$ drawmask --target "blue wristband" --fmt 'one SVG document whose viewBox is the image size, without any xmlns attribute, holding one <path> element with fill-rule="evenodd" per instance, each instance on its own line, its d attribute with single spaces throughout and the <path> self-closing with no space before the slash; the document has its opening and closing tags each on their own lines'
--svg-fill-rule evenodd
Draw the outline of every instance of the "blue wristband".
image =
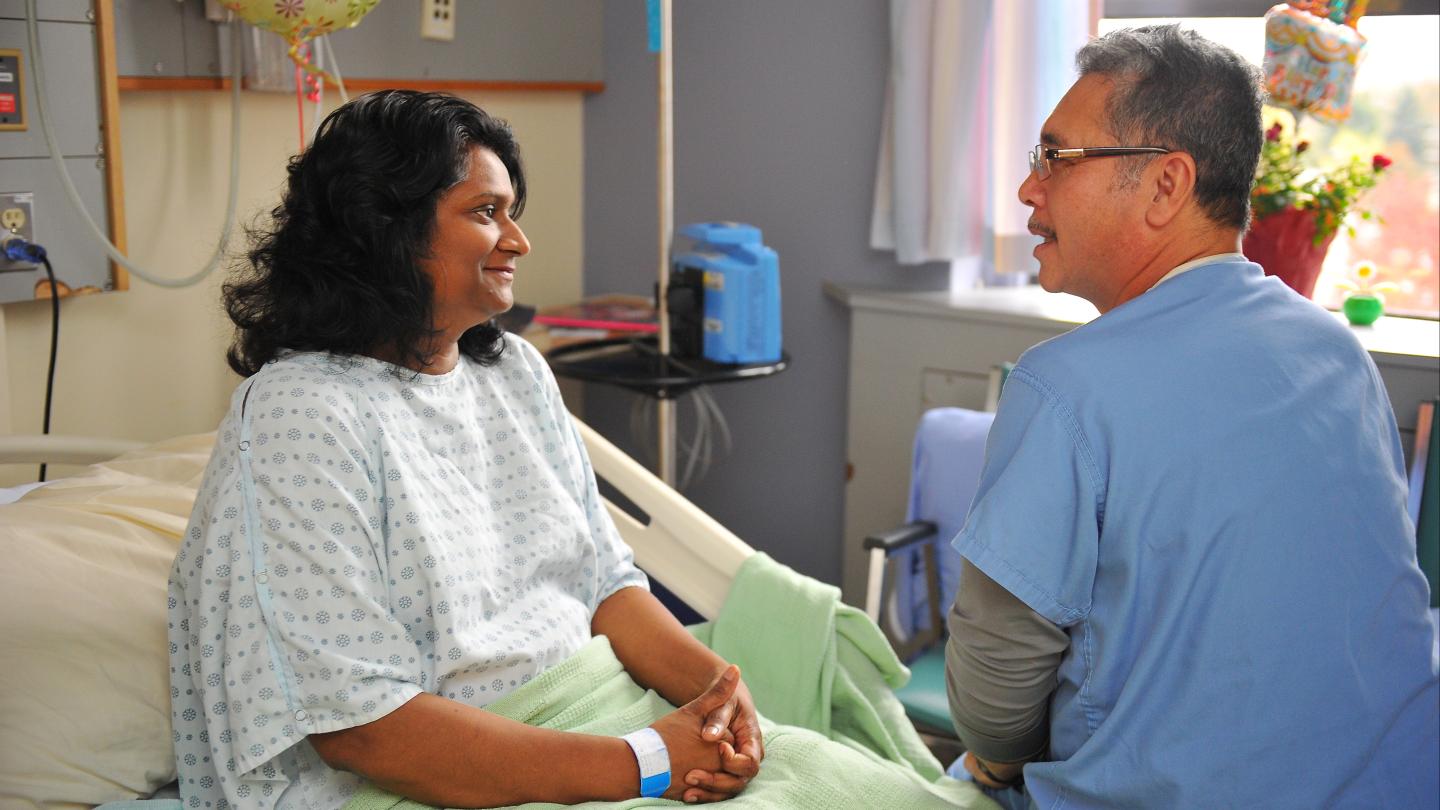
<svg viewBox="0 0 1440 810">
<path fill-rule="evenodd" d="M 662 796 L 671 784 L 670 764 L 667 749 L 661 736 L 652 728 L 647 727 L 622 736 L 632 750 L 637 760 L 640 774 L 640 795 L 645 798 L 657 798 Z"/>
</svg>

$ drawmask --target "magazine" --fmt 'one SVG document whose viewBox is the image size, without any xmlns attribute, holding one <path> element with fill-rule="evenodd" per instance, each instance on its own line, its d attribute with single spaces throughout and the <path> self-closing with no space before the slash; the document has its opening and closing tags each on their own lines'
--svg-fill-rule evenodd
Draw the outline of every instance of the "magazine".
<svg viewBox="0 0 1440 810">
<path fill-rule="evenodd" d="M 534 321 L 551 329 L 578 330 L 593 330 L 624 333 L 658 333 L 657 314 L 652 300 L 643 296 L 612 294 L 588 298 L 576 304 L 541 309 L 534 317 Z"/>
</svg>

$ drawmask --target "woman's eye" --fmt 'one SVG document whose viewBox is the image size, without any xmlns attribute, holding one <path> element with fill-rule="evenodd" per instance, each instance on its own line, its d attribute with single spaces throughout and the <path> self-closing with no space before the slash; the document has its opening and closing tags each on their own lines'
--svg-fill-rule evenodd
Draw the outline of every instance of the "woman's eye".
<svg viewBox="0 0 1440 810">
<path fill-rule="evenodd" d="M 497 210 L 496 206 L 490 205 L 482 206 L 474 210 L 474 212 L 488 218 L 493 218 Z"/>
</svg>

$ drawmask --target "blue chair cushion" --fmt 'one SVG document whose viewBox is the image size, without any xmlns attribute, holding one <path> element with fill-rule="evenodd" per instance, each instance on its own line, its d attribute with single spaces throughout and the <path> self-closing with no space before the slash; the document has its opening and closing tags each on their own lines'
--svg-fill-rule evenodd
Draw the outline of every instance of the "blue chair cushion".
<svg viewBox="0 0 1440 810">
<path fill-rule="evenodd" d="M 926 520 L 937 524 L 937 533 L 933 541 L 938 562 L 941 598 L 940 613 L 944 615 L 954 600 L 958 587 L 961 558 L 949 543 L 960 532 L 978 485 L 988 433 L 995 414 L 945 406 L 924 413 L 916 430 L 907 521 Z M 896 581 L 897 622 L 905 634 L 929 627 L 929 610 L 922 550 L 918 545 L 897 551 L 895 562 L 901 572 Z"/>
<path fill-rule="evenodd" d="M 906 685 L 896 691 L 896 696 L 904 707 L 909 718 L 918 725 L 951 736 L 956 735 L 949 710 L 945 676 L 945 658 L 943 645 L 938 645 L 929 649 L 909 664 L 912 677 Z"/>
</svg>

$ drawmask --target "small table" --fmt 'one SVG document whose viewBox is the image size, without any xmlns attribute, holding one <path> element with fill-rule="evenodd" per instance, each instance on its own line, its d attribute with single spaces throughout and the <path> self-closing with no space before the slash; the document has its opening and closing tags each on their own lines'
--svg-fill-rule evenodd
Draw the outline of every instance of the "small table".
<svg viewBox="0 0 1440 810">
<path fill-rule="evenodd" d="M 777 362 L 750 364 L 720 364 L 701 358 L 678 359 L 660 354 L 656 336 L 643 336 L 611 338 L 564 345 L 547 352 L 547 358 L 555 375 L 584 381 L 615 385 L 658 399 L 674 399 L 699 386 L 767 377 L 785 370 L 790 358 L 784 351 Z"/>
</svg>

